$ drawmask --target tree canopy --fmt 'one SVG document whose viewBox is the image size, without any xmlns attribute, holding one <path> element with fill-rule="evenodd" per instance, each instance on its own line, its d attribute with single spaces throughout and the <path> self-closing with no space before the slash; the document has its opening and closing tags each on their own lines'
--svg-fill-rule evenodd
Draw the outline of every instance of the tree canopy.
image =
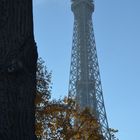
<svg viewBox="0 0 140 140">
<path fill-rule="evenodd" d="M 67 97 L 61 100 L 60 99 L 56 100 L 50 100 L 51 94 L 51 72 L 49 72 L 44 64 L 44 62 L 40 57 L 38 61 L 37 78 L 37 91 L 35 105 L 36 103 L 36 134 L 38 139 L 41 140 L 74 140 L 72 139 L 79 140 L 102 140 L 103 136 L 100 133 L 100 127 L 98 122 L 96 118 L 91 113 L 89 108 L 84 108 L 86 109 L 82 110 L 76 104 L 74 100 Z M 114 129 L 111 129 L 111 133 L 115 140 Z"/>
</svg>

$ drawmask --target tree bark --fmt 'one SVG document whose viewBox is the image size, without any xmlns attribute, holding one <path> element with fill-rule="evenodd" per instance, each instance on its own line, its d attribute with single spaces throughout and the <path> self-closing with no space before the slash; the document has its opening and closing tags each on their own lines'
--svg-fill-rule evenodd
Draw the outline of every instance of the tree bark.
<svg viewBox="0 0 140 140">
<path fill-rule="evenodd" d="M 34 102 L 36 91 L 36 69 L 37 55 L 37 51 L 34 39 L 33 30 L 32 2 L 32 0 L 0 0 L 0 140 L 36 140 L 35 133 L 35 107 Z"/>
</svg>

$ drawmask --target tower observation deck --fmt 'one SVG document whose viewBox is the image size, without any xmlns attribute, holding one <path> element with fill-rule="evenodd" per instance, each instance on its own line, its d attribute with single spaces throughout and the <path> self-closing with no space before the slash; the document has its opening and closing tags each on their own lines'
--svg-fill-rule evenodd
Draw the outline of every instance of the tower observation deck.
<svg viewBox="0 0 140 140">
<path fill-rule="evenodd" d="M 70 69 L 69 90 L 69 98 L 71 98 L 75 99 L 77 104 L 79 105 L 81 109 L 83 109 L 87 107 L 91 110 L 93 115 L 95 116 L 98 121 L 100 125 L 100 133 L 104 136 L 103 140 L 111 140 L 107 118 L 104 103 L 102 89 L 100 76 L 98 62 L 96 48 L 95 40 L 94 36 L 92 18 L 92 14 L 94 11 L 94 4 L 93 0 L 71 0 L 72 4 L 71 8 L 73 13 L 74 13 L 74 25 L 73 40 L 72 44 L 71 65 Z"/>
</svg>

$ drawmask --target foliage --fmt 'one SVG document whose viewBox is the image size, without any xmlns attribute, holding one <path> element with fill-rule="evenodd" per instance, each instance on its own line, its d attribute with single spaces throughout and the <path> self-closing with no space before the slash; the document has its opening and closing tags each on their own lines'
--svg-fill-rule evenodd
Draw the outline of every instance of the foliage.
<svg viewBox="0 0 140 140">
<path fill-rule="evenodd" d="M 119 140 L 115 135 L 118 131 L 118 130 L 110 128 L 110 131 L 109 129 L 111 136 L 112 140 Z"/>
<path fill-rule="evenodd" d="M 46 107 L 51 96 L 51 72 L 48 72 L 47 68 L 44 64 L 44 62 L 41 57 L 40 59 L 39 57 L 37 65 L 36 79 L 37 85 L 36 90 L 37 88 L 36 94 L 36 98 L 35 102 L 36 106 L 36 134 L 38 138 L 41 138 L 43 134 L 44 128 L 45 123 L 46 119 L 45 115 L 41 114 L 41 113 Z"/>
<path fill-rule="evenodd" d="M 41 57 L 38 61 L 37 78 L 37 89 L 36 102 L 35 100 L 36 106 L 36 133 L 38 140 L 90 140 L 100 140 L 104 137 L 100 134 L 99 129 L 99 124 L 97 120 L 92 114 L 88 108 L 86 108 L 82 110 L 76 105 L 75 101 L 66 97 L 62 100 L 55 100 L 51 101 L 50 99 L 51 95 L 51 73 L 48 72 L 46 66 L 45 68 L 44 63 Z M 117 132 L 113 129 L 110 129 L 110 130 L 113 140 L 118 140 L 115 137 L 114 132 Z"/>
<path fill-rule="evenodd" d="M 47 137 L 45 138 L 47 139 L 54 140 L 68 140 L 72 139 L 79 140 L 83 139 L 90 140 L 100 140 L 102 136 L 99 133 L 99 125 L 97 121 L 94 116 L 93 117 L 88 108 L 82 111 L 78 111 L 77 108 L 73 107 L 75 106 L 75 102 L 73 100 L 66 98 L 64 100 L 60 101 L 55 101 L 51 102 L 48 106 L 44 111 L 43 114 L 46 114 L 47 118 L 48 118 L 46 124 L 47 128 L 45 133 Z"/>
</svg>

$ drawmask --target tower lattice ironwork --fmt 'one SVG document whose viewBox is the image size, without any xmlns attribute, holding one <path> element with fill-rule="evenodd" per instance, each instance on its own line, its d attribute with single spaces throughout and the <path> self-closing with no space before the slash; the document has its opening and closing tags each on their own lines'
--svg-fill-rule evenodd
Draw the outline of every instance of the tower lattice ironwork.
<svg viewBox="0 0 140 140">
<path fill-rule="evenodd" d="M 69 85 L 69 98 L 74 98 L 79 105 L 81 109 L 88 107 L 92 110 L 93 115 L 96 117 L 99 122 L 100 126 L 100 133 L 104 136 L 103 140 L 111 140 L 111 135 L 110 135 L 108 123 L 105 109 L 103 96 L 101 82 L 98 63 L 96 48 L 95 40 L 94 36 L 92 20 L 92 14 L 94 11 L 94 4 L 93 0 L 71 0 L 72 4 L 71 8 L 74 14 L 74 25 L 73 42 L 71 58 L 70 78 Z"/>
</svg>

